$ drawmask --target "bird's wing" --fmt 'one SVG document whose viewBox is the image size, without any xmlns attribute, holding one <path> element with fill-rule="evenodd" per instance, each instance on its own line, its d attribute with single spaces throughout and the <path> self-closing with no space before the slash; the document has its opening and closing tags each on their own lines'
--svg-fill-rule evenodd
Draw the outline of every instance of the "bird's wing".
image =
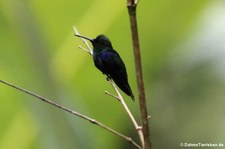
<svg viewBox="0 0 225 149">
<path fill-rule="evenodd" d="M 98 56 L 95 56 L 95 66 L 99 69 L 105 74 L 114 80 L 114 81 L 120 89 L 128 95 L 132 97 L 133 101 L 134 99 L 134 97 L 131 89 L 128 82 L 127 74 L 125 65 L 118 53 L 114 50 L 106 50 L 99 53 L 98 52 Z"/>
<path fill-rule="evenodd" d="M 111 76 L 115 75 L 119 77 L 122 77 L 123 79 L 127 79 L 127 74 L 125 65 L 118 53 L 114 50 L 107 50 L 107 52 L 101 52 L 100 58 L 103 66 L 105 68 L 106 74 L 109 74 Z"/>
<path fill-rule="evenodd" d="M 110 76 L 121 90 L 123 90 L 126 94 L 131 95 L 133 96 L 128 81 L 128 79 L 125 65 L 118 53 L 114 50 L 109 50 L 105 53 L 101 54 L 102 63 L 104 67 L 106 70 L 106 74 Z"/>
</svg>

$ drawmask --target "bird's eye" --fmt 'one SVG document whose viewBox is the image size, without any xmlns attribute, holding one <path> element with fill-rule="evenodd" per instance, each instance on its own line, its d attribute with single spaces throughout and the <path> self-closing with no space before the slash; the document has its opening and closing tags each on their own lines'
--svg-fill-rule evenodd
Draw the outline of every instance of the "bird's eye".
<svg viewBox="0 0 225 149">
<path fill-rule="evenodd" d="M 100 40 L 99 42 L 100 44 L 104 44 L 104 40 Z"/>
</svg>

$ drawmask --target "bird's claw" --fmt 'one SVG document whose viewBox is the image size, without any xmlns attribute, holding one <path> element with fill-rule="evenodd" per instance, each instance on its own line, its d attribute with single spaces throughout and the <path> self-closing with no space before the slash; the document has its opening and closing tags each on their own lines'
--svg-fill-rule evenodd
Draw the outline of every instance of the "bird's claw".
<svg viewBox="0 0 225 149">
<path fill-rule="evenodd" d="M 111 80 L 111 77 L 108 75 L 107 74 L 106 80 L 109 81 Z"/>
</svg>

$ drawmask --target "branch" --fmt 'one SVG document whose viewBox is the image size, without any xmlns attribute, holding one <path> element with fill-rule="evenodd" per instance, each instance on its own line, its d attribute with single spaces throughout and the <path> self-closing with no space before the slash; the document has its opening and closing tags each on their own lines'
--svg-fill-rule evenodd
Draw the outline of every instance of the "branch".
<svg viewBox="0 0 225 149">
<path fill-rule="evenodd" d="M 86 49 L 81 46 L 79 46 L 79 48 L 87 52 L 91 55 L 93 54 L 93 50 L 92 49 L 89 45 L 87 41 L 85 39 L 81 38 L 81 39 L 85 45 L 86 45 L 89 50 Z M 80 35 L 76 27 L 74 25 L 73 27 L 75 35 Z"/>
<path fill-rule="evenodd" d="M 134 117 L 130 111 L 124 100 L 122 96 L 116 87 L 113 81 L 110 79 L 109 81 L 112 86 L 117 94 L 117 96 L 113 95 L 114 94 L 106 93 L 109 95 L 119 100 L 127 113 L 131 120 L 134 126 L 138 133 L 141 144 L 144 145 L 144 140 L 143 136 L 142 127 L 139 126 L 136 121 Z"/>
<path fill-rule="evenodd" d="M 150 131 L 148 119 L 147 105 L 146 103 L 145 90 L 144 86 L 142 68 L 141 59 L 141 55 L 139 41 L 137 24 L 136 13 L 136 9 L 138 2 L 138 0 L 127 0 L 127 5 L 130 21 L 131 31 L 132 33 L 133 49 L 135 59 L 135 63 L 136 73 L 137 83 L 139 95 L 139 105 L 141 113 L 142 122 L 143 128 L 144 142 L 144 146 L 141 146 L 146 149 L 151 149 L 150 135 Z"/>
<path fill-rule="evenodd" d="M 90 50 L 87 49 L 81 46 L 78 46 L 79 49 L 80 47 L 80 49 L 85 51 L 89 53 L 91 55 L 92 55 L 90 51 Z"/>
<path fill-rule="evenodd" d="M 106 94 L 113 97 L 114 98 L 116 98 L 119 102 L 120 100 L 121 99 L 117 96 L 112 94 L 107 91 L 105 91 L 105 95 Z"/>
<path fill-rule="evenodd" d="M 93 124 L 94 124 L 120 137 L 131 143 L 138 148 L 141 149 L 141 148 L 133 139 L 122 134 L 105 125 L 98 121 L 94 119 L 84 115 L 78 112 L 72 110 L 48 99 L 32 92 L 17 86 L 2 80 L 0 80 L 0 83 L 2 83 L 15 89 L 30 95 L 41 101 L 42 101 L 51 105 L 67 112 L 79 117 L 92 123 Z"/>
</svg>

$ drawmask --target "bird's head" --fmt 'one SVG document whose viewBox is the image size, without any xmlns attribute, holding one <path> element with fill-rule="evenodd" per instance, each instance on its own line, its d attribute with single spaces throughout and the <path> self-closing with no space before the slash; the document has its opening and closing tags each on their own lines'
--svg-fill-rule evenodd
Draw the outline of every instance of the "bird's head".
<svg viewBox="0 0 225 149">
<path fill-rule="evenodd" d="M 105 48 L 103 47 L 108 47 L 112 48 L 112 46 L 111 42 L 106 36 L 102 34 L 103 35 L 98 35 L 93 41 L 92 43 L 95 49 L 96 46 L 96 48 L 100 47 Z"/>
<path fill-rule="evenodd" d="M 94 50 L 104 50 L 106 48 L 112 48 L 112 46 L 111 42 L 105 35 L 101 34 L 102 35 L 98 35 L 95 39 L 93 39 L 83 36 L 79 35 L 75 35 L 75 36 L 83 38 L 90 41 L 92 44 L 94 48 Z"/>
</svg>

